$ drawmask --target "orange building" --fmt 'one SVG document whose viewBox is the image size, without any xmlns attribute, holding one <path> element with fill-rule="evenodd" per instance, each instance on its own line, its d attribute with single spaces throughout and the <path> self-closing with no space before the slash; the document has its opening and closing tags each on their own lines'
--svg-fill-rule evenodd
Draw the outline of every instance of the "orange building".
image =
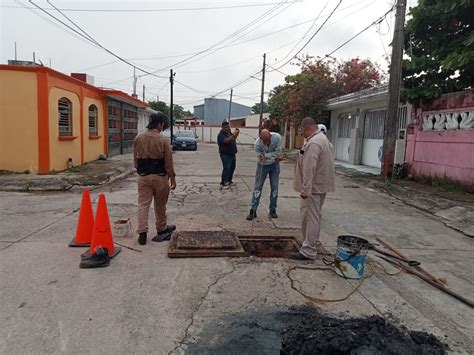
<svg viewBox="0 0 474 355">
<path fill-rule="evenodd" d="M 44 174 L 65 169 L 72 165 L 78 165 L 98 159 L 101 154 L 110 155 L 129 152 L 137 131 L 138 109 L 146 107 L 146 104 L 120 91 L 100 89 L 79 79 L 74 78 L 46 67 L 32 66 L 0 65 L 0 169 L 18 172 L 28 171 L 32 173 Z"/>
</svg>

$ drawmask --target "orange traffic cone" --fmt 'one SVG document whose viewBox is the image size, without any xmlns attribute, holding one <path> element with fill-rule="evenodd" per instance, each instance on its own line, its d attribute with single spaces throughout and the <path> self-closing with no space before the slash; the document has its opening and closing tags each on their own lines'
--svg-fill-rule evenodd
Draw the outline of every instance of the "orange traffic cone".
<svg viewBox="0 0 474 355">
<path fill-rule="evenodd" d="M 106 202 L 105 195 L 100 193 L 99 197 L 95 221 L 93 229 L 92 238 L 89 251 L 81 255 L 84 257 L 94 254 L 96 248 L 102 247 L 107 249 L 110 257 L 112 258 L 118 254 L 122 249 L 119 247 L 115 247 L 113 241 L 112 234 L 108 212 Z"/>
<path fill-rule="evenodd" d="M 76 233 L 74 238 L 69 244 L 70 247 L 86 247 L 90 246 L 92 235 L 94 223 L 94 219 L 90 194 L 88 189 L 84 189 L 83 192 L 81 205 L 79 215 Z"/>
</svg>

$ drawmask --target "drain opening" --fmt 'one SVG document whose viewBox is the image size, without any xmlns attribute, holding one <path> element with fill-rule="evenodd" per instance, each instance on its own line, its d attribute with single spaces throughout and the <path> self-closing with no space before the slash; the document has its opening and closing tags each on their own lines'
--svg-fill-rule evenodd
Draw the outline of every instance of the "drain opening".
<svg viewBox="0 0 474 355">
<path fill-rule="evenodd" d="M 262 237 L 239 237 L 240 242 L 244 250 L 248 256 L 255 256 L 265 258 L 287 258 L 291 253 L 299 250 L 300 246 L 297 240 L 292 237 Z"/>
</svg>

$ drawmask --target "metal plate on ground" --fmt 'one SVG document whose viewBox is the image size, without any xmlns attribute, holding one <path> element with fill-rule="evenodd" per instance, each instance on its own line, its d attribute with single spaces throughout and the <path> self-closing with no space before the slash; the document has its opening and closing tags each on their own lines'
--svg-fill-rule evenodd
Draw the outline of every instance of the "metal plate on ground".
<svg viewBox="0 0 474 355">
<path fill-rule="evenodd" d="M 236 238 L 234 234 L 228 232 L 216 231 L 202 231 L 198 232 L 190 231 L 184 231 L 179 233 L 179 236 L 177 240 L 177 248 L 180 249 L 234 249 L 239 247 L 239 243 L 238 238 Z"/>
<path fill-rule="evenodd" d="M 220 257 L 224 256 L 233 257 L 247 256 L 238 239 L 233 233 L 225 231 L 181 231 L 173 234 L 170 241 L 168 252 L 168 257 L 172 258 L 183 257 Z"/>
</svg>

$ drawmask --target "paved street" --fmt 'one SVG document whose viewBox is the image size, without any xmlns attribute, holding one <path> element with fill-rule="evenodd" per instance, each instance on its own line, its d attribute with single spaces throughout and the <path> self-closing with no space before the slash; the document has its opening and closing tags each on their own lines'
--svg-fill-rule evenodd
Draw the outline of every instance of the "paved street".
<svg viewBox="0 0 474 355">
<path fill-rule="evenodd" d="M 0 192 L 0 354 L 49 353 L 119 353 L 211 353 L 232 338 L 232 344 L 220 348 L 229 352 L 278 354 L 280 347 L 279 340 L 263 330 L 263 322 L 275 312 L 291 307 L 312 304 L 291 288 L 286 272 L 295 262 L 278 259 L 242 258 L 215 258 L 169 259 L 166 255 L 168 243 L 137 245 L 135 237 L 116 241 L 142 251 L 124 249 L 105 269 L 83 270 L 78 267 L 82 250 L 66 247 L 74 235 L 81 198 L 80 191 L 34 193 Z M 392 243 L 437 275 L 446 278 L 450 288 L 470 298 L 474 295 L 473 263 L 474 239 L 448 227 L 436 217 L 406 205 L 390 196 L 356 183 L 346 176 L 337 175 L 337 192 L 328 196 L 323 211 L 323 240 L 329 250 L 334 250 L 337 236 L 344 233 L 358 235 L 373 241 L 378 236 Z M 169 222 L 176 224 L 179 230 L 204 230 L 220 228 L 233 231 L 240 235 L 299 235 L 299 198 L 292 189 L 293 162 L 283 162 L 280 179 L 278 219 L 268 220 L 268 190 L 264 191 L 257 219 L 253 224 L 245 220 L 249 207 L 256 163 L 250 146 L 240 147 L 235 181 L 237 186 L 228 191 L 219 191 L 220 171 L 221 167 L 216 146 L 201 144 L 197 152 L 178 152 L 174 154 L 178 187 L 170 198 L 168 209 Z M 377 266 L 375 275 L 365 280 L 359 290 L 346 301 L 315 305 L 326 312 L 348 316 L 381 315 L 397 324 L 432 333 L 448 344 L 454 353 L 474 353 L 474 310 L 410 275 L 388 276 Z M 136 228 L 137 193 L 135 177 L 98 188 L 91 193 L 95 203 L 99 193 L 105 192 L 111 219 L 129 217 Z M 349 282 L 331 272 L 297 270 L 293 274 L 307 294 L 324 298 L 339 298 L 347 294 L 357 282 Z M 242 329 L 250 330 L 248 314 L 255 316 L 253 340 Z M 256 317 L 264 311 L 265 317 Z"/>
</svg>

